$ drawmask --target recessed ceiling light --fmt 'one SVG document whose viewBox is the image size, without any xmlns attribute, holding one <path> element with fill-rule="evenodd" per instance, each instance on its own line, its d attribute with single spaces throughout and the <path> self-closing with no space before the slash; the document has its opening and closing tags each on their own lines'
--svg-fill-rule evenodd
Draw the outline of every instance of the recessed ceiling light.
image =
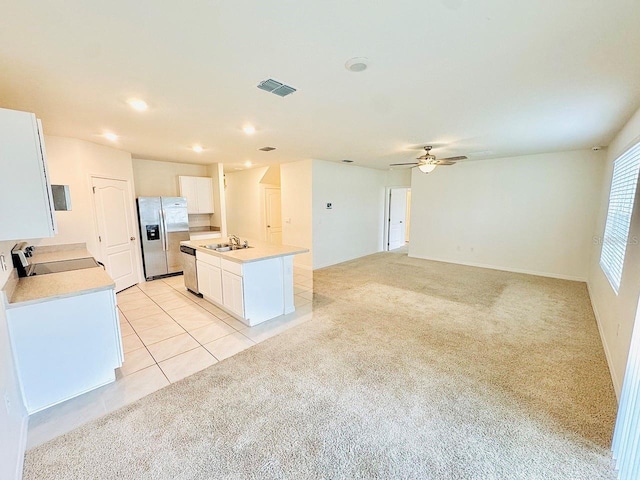
<svg viewBox="0 0 640 480">
<path fill-rule="evenodd" d="M 130 99 L 126 102 L 134 109 L 140 112 L 145 111 L 148 109 L 148 105 L 145 101 L 138 99 Z"/>
<path fill-rule="evenodd" d="M 250 135 L 254 134 L 256 130 L 255 127 L 249 124 L 248 124 L 243 127 L 243 131 L 248 135 Z"/>
<path fill-rule="evenodd" d="M 356 73 L 362 72 L 367 69 L 369 64 L 369 60 L 365 57 L 355 57 L 348 60 L 345 64 L 345 68 L 350 71 Z"/>
<path fill-rule="evenodd" d="M 115 134 L 110 132 L 108 132 L 103 134 L 103 137 L 110 141 L 114 142 L 118 140 L 119 136 Z"/>
<path fill-rule="evenodd" d="M 251 167 L 253 165 L 251 161 L 247 160 L 249 161 L 245 161 L 244 164 L 245 167 Z"/>
<path fill-rule="evenodd" d="M 203 152 L 204 148 L 202 146 L 198 145 L 194 145 L 192 148 L 194 152 L 199 153 Z"/>
</svg>

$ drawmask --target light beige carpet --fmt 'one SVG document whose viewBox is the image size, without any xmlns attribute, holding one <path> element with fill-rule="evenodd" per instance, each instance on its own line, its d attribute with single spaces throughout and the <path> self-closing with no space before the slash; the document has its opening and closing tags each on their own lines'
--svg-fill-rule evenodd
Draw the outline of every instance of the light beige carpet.
<svg viewBox="0 0 640 480">
<path fill-rule="evenodd" d="M 27 453 L 25 479 L 375 479 L 613 479 L 608 448 L 617 406 L 585 284 L 411 259 L 405 255 L 386 252 L 315 272 L 315 319 Z"/>
</svg>

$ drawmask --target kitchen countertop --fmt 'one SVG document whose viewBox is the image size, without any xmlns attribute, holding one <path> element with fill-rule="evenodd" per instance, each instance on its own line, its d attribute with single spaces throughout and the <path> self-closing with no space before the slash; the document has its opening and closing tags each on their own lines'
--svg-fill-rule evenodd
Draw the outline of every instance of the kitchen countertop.
<svg viewBox="0 0 640 480">
<path fill-rule="evenodd" d="M 79 295 L 107 289 L 115 288 L 115 283 L 101 266 L 92 268 L 28 277 L 19 278 L 7 305 L 9 308 L 61 298 Z"/>
<path fill-rule="evenodd" d="M 249 244 L 252 248 L 233 250 L 226 252 L 220 252 L 205 248 L 204 245 L 215 243 L 228 243 L 226 242 L 218 242 L 204 239 L 200 240 L 183 241 L 180 245 L 186 245 L 194 248 L 199 251 L 238 263 L 245 263 L 258 261 L 267 259 L 310 252 L 307 248 L 287 245 L 277 245 L 251 241 L 250 239 Z"/>
<path fill-rule="evenodd" d="M 7 308 L 11 308 L 61 298 L 84 294 L 102 290 L 115 288 L 115 283 L 102 267 L 91 268 L 27 277 L 18 277 L 15 270 L 3 289 L 7 302 Z M 91 257 L 84 244 L 73 244 L 56 246 L 37 247 L 29 261 L 34 264 L 41 263 Z"/>
</svg>

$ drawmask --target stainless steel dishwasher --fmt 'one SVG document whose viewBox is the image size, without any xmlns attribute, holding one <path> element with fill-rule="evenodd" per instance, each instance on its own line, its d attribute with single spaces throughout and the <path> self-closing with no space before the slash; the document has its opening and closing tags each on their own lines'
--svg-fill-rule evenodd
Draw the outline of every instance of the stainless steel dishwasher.
<svg viewBox="0 0 640 480">
<path fill-rule="evenodd" d="M 188 290 L 201 297 L 198 287 L 196 256 L 196 252 L 195 248 L 183 245 L 181 245 L 180 250 L 182 258 L 183 268 L 183 274 L 185 286 Z"/>
</svg>

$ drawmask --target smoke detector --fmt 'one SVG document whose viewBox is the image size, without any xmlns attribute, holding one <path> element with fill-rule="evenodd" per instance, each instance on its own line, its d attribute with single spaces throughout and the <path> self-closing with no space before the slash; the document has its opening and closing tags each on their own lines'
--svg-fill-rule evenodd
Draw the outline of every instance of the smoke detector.
<svg viewBox="0 0 640 480">
<path fill-rule="evenodd" d="M 345 64 L 345 68 L 351 72 L 358 73 L 363 71 L 367 69 L 369 65 L 369 60 L 365 57 L 355 57 L 348 60 Z"/>
</svg>

